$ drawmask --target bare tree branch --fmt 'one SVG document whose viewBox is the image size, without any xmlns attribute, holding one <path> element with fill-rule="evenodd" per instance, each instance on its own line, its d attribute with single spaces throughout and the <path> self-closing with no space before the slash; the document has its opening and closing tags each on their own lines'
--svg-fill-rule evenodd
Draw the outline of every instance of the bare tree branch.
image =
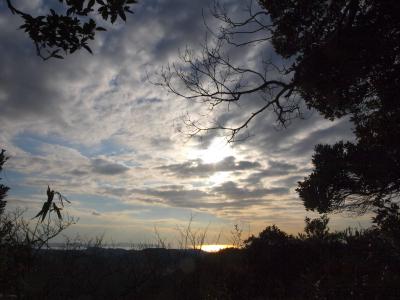
<svg viewBox="0 0 400 300">
<path fill-rule="evenodd" d="M 240 124 L 233 126 L 221 124 L 216 120 L 212 126 L 201 126 L 198 120 L 192 120 L 190 116 L 183 122 L 190 128 L 189 136 L 193 136 L 205 131 L 214 130 L 221 130 L 229 133 L 227 137 L 228 142 L 237 141 L 238 134 L 247 128 L 254 118 L 263 113 L 269 109 L 276 114 L 276 124 L 285 127 L 294 118 L 301 116 L 299 105 L 300 99 L 292 79 L 292 71 L 278 66 L 271 61 L 263 60 L 260 68 L 248 67 L 231 59 L 224 51 L 227 46 L 232 45 L 239 46 L 230 37 L 243 33 L 247 35 L 264 31 L 266 38 L 255 37 L 239 44 L 242 46 L 268 39 L 270 38 L 270 28 L 259 21 L 258 16 L 266 15 L 264 11 L 253 13 L 252 8 L 248 7 L 249 18 L 243 21 L 233 21 L 216 3 L 212 12 L 214 17 L 223 22 L 225 26 L 220 28 L 220 34 L 213 34 L 214 39 L 210 40 L 206 37 L 205 41 L 201 47 L 200 53 L 196 55 L 194 50 L 187 47 L 179 56 L 180 61 L 164 66 L 159 74 L 158 80 L 154 84 L 161 86 L 171 93 L 188 100 L 208 105 L 208 109 L 212 111 L 217 106 L 225 105 L 229 108 L 230 104 L 240 105 L 241 100 L 246 96 L 259 95 L 264 102 L 246 117 Z M 248 29 L 249 24 L 256 24 L 258 28 Z"/>
</svg>

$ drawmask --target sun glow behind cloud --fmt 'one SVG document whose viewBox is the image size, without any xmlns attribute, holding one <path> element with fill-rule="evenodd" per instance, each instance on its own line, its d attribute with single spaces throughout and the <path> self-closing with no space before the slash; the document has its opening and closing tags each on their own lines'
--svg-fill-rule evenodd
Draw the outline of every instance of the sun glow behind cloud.
<svg viewBox="0 0 400 300">
<path fill-rule="evenodd" d="M 221 184 L 226 181 L 229 180 L 231 172 L 218 172 L 209 177 L 209 183 L 212 185 L 217 185 Z"/>
<path fill-rule="evenodd" d="M 188 153 L 189 159 L 201 159 L 205 163 L 211 164 L 216 163 L 220 161 L 229 156 L 235 156 L 235 152 L 231 145 L 222 138 L 215 138 L 208 147 L 207 149 L 200 149 L 190 150 Z"/>
</svg>

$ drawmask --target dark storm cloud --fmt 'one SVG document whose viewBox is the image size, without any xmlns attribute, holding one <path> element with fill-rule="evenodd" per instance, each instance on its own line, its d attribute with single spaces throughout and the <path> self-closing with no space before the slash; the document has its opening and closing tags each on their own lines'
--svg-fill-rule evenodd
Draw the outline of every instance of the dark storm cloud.
<svg viewBox="0 0 400 300">
<path fill-rule="evenodd" d="M 261 180 L 265 178 L 278 176 L 282 176 L 290 174 L 290 173 L 295 171 L 299 168 L 295 165 L 280 161 L 269 161 L 269 166 L 267 169 L 257 172 L 251 174 L 245 179 L 243 181 L 249 184 L 255 185 L 260 183 Z"/>
<path fill-rule="evenodd" d="M 93 159 L 91 162 L 93 172 L 104 175 L 118 175 L 124 173 L 129 170 L 129 168 L 123 165 L 100 158 L 96 159 Z"/>
<path fill-rule="evenodd" d="M 261 166 L 258 162 L 242 161 L 236 162 L 235 157 L 230 156 L 217 163 L 204 163 L 199 159 L 195 160 L 191 160 L 187 162 L 178 164 L 173 164 L 159 167 L 159 169 L 163 170 L 169 173 L 178 177 L 205 177 L 209 176 L 214 173 L 218 172 L 237 171 L 250 170 L 260 168 Z"/>
</svg>

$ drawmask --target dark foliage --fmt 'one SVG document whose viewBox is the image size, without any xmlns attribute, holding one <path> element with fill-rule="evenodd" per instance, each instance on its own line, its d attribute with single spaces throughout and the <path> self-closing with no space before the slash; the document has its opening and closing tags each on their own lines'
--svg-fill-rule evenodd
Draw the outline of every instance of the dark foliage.
<svg viewBox="0 0 400 300">
<path fill-rule="evenodd" d="M 400 267 L 399 248 L 392 246 L 399 242 L 393 235 L 387 235 L 384 226 L 377 226 L 364 231 L 347 230 L 331 233 L 326 230 L 327 218 L 306 221 L 306 228 L 316 228 L 315 224 L 324 224 L 323 229 L 309 232 L 323 232 L 323 235 L 314 234 L 295 237 L 287 234 L 275 226 L 269 226 L 256 237 L 250 237 L 244 249 L 226 249 L 217 253 L 208 253 L 186 250 L 149 249 L 139 251 L 133 250 L 90 248 L 86 250 L 42 250 L 37 257 L 31 270 L 27 271 L 21 291 L 21 298 L 32 299 L 197 299 L 346 299 L 397 299 L 400 295 L 400 277 L 398 271 Z"/>
<path fill-rule="evenodd" d="M 313 159 L 314 172 L 299 184 L 298 192 L 307 209 L 325 212 L 341 209 L 346 209 L 360 213 L 387 200 L 398 197 L 400 190 L 400 144 L 396 142 L 400 134 L 400 108 L 399 104 L 400 72 L 400 17 L 397 12 L 400 8 L 400 2 L 395 0 L 383 1 L 376 0 L 306 1 L 285 1 L 263 0 L 259 3 L 267 10 L 272 22 L 272 42 L 277 52 L 285 58 L 296 58 L 291 67 L 294 73 L 292 83 L 310 108 L 316 109 L 327 118 L 332 119 L 350 115 L 355 127 L 356 143 L 340 142 L 334 145 L 317 145 Z"/>
<path fill-rule="evenodd" d="M 7 192 L 9 189 L 9 187 L 5 186 L 2 184 L 0 184 L 0 215 L 4 213 L 5 205 L 6 205 L 6 201 L 4 200 L 7 194 Z M 3 148 L 0 153 L 0 172 L 2 171 L 4 163 L 6 162 L 8 158 L 5 155 L 5 151 Z"/>
<path fill-rule="evenodd" d="M 59 13 L 51 8 L 47 15 L 42 15 L 35 17 L 19 10 L 12 4 L 12 0 L 7 0 L 8 6 L 12 13 L 18 15 L 24 20 L 24 24 L 20 26 L 29 36 L 36 48 L 37 53 L 42 59 L 57 58 L 62 59 L 64 55 L 73 53 L 77 50 L 83 48 L 92 53 L 88 43 L 95 38 L 96 31 L 105 31 L 106 29 L 97 25 L 96 21 L 91 16 L 97 12 L 101 16 L 103 20 L 113 23 L 119 18 L 126 22 L 126 13 L 133 13 L 130 7 L 138 1 L 134 0 L 58 0 L 65 8 L 65 12 Z"/>
<path fill-rule="evenodd" d="M 321 216 L 321 218 L 313 219 L 312 220 L 306 216 L 305 221 L 306 225 L 304 231 L 307 237 L 311 239 L 314 239 L 321 240 L 329 236 L 329 229 L 327 225 L 328 225 L 329 219 L 326 215 Z"/>
<path fill-rule="evenodd" d="M 306 1 L 289 1 L 267 0 L 259 2 L 268 12 L 272 21 L 272 42 L 277 52 L 286 58 L 295 57 L 295 61 L 291 67 L 295 70 L 294 83 L 309 106 L 315 108 L 329 118 L 341 117 L 350 113 L 359 116 L 363 115 L 367 118 L 371 111 L 378 109 L 384 109 L 389 112 L 394 104 L 393 97 L 397 96 L 399 67 L 400 43 L 400 16 L 396 13 L 400 8 L 400 3 L 395 0 L 382 1 L 372 0 Z"/>
<path fill-rule="evenodd" d="M 400 83 L 400 16 L 396 13 L 400 8 L 400 3 L 396 1 L 350 1 L 307 1 L 307 4 L 282 1 L 265 1 L 261 2 L 270 13 L 274 24 L 273 42 L 277 52 L 286 57 L 296 56 L 296 61 L 293 66 L 295 71 L 294 82 L 308 106 L 317 110 L 329 119 L 350 115 L 355 127 L 356 143 L 338 143 L 334 145 L 317 145 L 313 159 L 314 172 L 299 184 L 298 192 L 304 203 L 306 208 L 323 212 L 344 209 L 360 212 L 398 196 L 400 191 L 400 147 L 396 141 L 400 134 L 400 109 L 398 100 Z"/>
<path fill-rule="evenodd" d="M 400 179 L 399 167 L 400 159 L 394 155 L 400 155 L 399 149 L 391 152 L 397 145 L 374 145 L 363 143 L 356 144 L 340 142 L 334 145 L 318 145 L 315 149 L 316 152 L 312 160 L 314 167 L 313 173 L 307 177 L 304 181 L 299 183 L 298 192 L 303 201 L 306 208 L 323 212 L 335 210 L 348 209 L 359 212 L 363 212 L 372 206 L 377 206 L 384 202 L 398 196 L 400 189 Z"/>
</svg>

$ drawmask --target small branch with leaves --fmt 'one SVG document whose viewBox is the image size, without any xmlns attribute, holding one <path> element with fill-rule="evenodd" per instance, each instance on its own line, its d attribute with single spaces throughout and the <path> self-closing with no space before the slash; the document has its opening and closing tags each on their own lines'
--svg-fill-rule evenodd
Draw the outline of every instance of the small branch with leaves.
<svg viewBox="0 0 400 300">
<path fill-rule="evenodd" d="M 71 54 L 82 48 L 92 54 L 92 50 L 89 46 L 89 41 L 94 39 L 97 31 L 105 31 L 106 29 L 97 25 L 95 19 L 90 16 L 96 13 L 104 20 L 109 21 L 113 24 L 119 18 L 126 22 L 126 13 L 133 13 L 131 6 L 138 2 L 135 0 L 58 0 L 67 7 L 65 13 L 59 13 L 52 9 L 50 9 L 48 14 L 35 17 L 18 9 L 13 5 L 12 0 L 7 0 L 8 7 L 12 14 L 20 16 L 25 22 L 19 28 L 25 31 L 33 42 L 38 56 L 45 60 L 52 58 L 63 59 L 65 55 Z"/>
<path fill-rule="evenodd" d="M 62 216 L 61 211 L 62 210 L 64 206 L 64 202 L 71 203 L 67 198 L 60 193 L 56 191 L 50 189 L 49 185 L 47 191 L 47 201 L 43 204 L 42 208 L 39 212 L 34 218 L 39 218 L 42 224 L 45 219 L 47 215 L 49 219 L 50 217 L 50 213 L 55 211 L 59 220 L 62 220 Z M 58 201 L 58 206 L 55 202 L 55 196 Z"/>
</svg>

